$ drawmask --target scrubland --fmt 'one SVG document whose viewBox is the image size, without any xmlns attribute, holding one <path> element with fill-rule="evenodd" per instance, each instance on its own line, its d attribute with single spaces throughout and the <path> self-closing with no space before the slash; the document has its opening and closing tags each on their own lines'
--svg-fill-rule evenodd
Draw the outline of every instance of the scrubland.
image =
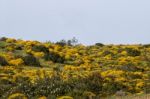
<svg viewBox="0 0 150 99">
<path fill-rule="evenodd" d="M 0 40 L 0 99 L 97 99 L 110 97 L 110 99 L 120 99 L 118 98 L 127 99 L 143 99 L 148 99 L 150 91 L 150 44 L 141 45 L 143 44 L 127 45 L 104 45 L 100 43 L 96 43 L 95 45 L 87 46 L 80 44 L 76 44 L 76 40 L 68 40 L 67 42 L 63 40 L 55 43 L 51 42 L 28 41 L 17 39 L 8 38 L 2 37 Z"/>
</svg>

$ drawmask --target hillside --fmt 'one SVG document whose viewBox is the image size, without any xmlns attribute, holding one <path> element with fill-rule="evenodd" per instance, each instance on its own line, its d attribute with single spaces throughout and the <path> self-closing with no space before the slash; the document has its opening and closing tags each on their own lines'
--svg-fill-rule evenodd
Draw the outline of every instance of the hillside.
<svg viewBox="0 0 150 99">
<path fill-rule="evenodd" d="M 104 45 L 100 43 L 90 46 L 85 46 L 81 44 L 76 44 L 76 39 L 65 41 L 61 41 L 56 43 L 48 42 L 44 42 L 19 40 L 4 37 L 0 39 L 0 99 L 17 99 L 13 97 L 22 97 L 18 99 L 56 99 L 56 97 L 59 99 L 99 99 L 100 97 L 113 96 L 111 95 L 119 96 L 146 94 L 150 94 L 150 45 L 139 45 L 141 44 L 133 45 Z M 67 97 L 68 98 L 59 97 L 61 96 Z"/>
</svg>

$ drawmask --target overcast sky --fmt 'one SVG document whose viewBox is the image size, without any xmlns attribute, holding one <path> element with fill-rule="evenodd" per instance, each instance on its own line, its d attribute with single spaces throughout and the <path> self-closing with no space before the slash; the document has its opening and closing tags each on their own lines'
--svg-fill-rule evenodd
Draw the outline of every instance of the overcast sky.
<svg viewBox="0 0 150 99">
<path fill-rule="evenodd" d="M 81 43 L 86 44 L 94 44 L 95 42 L 119 44 L 146 43 L 150 43 L 150 0 L 0 0 L 0 36 L 3 36 L 15 38 L 19 38 L 27 40 L 37 40 L 44 41 L 49 40 L 54 41 L 58 41 L 62 39 L 69 39 L 75 36 Z"/>
</svg>

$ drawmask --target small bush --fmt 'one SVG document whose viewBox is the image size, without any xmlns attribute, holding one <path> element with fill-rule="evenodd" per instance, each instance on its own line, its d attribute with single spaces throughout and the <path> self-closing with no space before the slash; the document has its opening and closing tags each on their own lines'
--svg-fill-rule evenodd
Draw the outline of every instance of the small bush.
<svg viewBox="0 0 150 99">
<path fill-rule="evenodd" d="M 12 60 L 9 62 L 11 65 L 17 66 L 21 65 L 25 62 L 20 58 Z"/>
<path fill-rule="evenodd" d="M 0 41 L 0 48 L 5 48 L 7 45 L 7 43 L 3 41 Z"/>
<path fill-rule="evenodd" d="M 44 59 L 47 61 L 51 60 L 51 61 L 60 63 L 64 63 L 64 58 L 59 55 L 59 54 L 53 52 L 49 52 L 51 53 L 45 54 Z"/>
<path fill-rule="evenodd" d="M 15 43 L 17 41 L 15 39 L 9 38 L 5 41 L 8 43 Z"/>
<path fill-rule="evenodd" d="M 55 43 L 58 45 L 63 46 L 67 45 L 67 44 L 66 40 L 62 40 L 58 42 Z"/>
<path fill-rule="evenodd" d="M 25 65 L 34 66 L 40 66 L 40 64 L 39 60 L 32 55 L 28 55 L 24 57 L 23 56 L 23 60 L 25 64 Z"/>
<path fill-rule="evenodd" d="M 49 49 L 43 45 L 36 45 L 32 47 L 32 50 L 36 52 L 41 52 L 48 53 L 49 51 Z"/>
<path fill-rule="evenodd" d="M 108 55 L 112 55 L 113 56 L 114 55 L 111 51 L 107 50 L 103 52 L 102 55 L 104 56 Z"/>
<path fill-rule="evenodd" d="M 8 63 L 6 59 L 2 56 L 0 56 L 0 65 L 4 66 L 7 65 L 8 65 Z"/>
<path fill-rule="evenodd" d="M 105 45 L 101 43 L 97 43 L 94 45 L 102 47 Z"/>
<path fill-rule="evenodd" d="M 33 55 L 37 58 L 42 58 L 44 55 L 44 53 L 42 52 L 34 52 Z"/>
<path fill-rule="evenodd" d="M 62 96 L 58 98 L 56 99 L 74 99 L 72 97 L 68 96 Z"/>
<path fill-rule="evenodd" d="M 16 93 L 11 95 L 7 98 L 10 99 L 27 99 L 27 98 L 24 94 L 20 93 Z"/>
<path fill-rule="evenodd" d="M 132 57 L 139 56 L 141 55 L 141 52 L 139 50 L 131 48 L 127 48 L 126 50 L 129 56 L 134 56 Z"/>
<path fill-rule="evenodd" d="M 6 41 L 8 39 L 6 37 L 2 37 L 1 36 L 0 41 Z"/>
<path fill-rule="evenodd" d="M 150 46 L 150 44 L 147 44 L 143 45 L 143 47 L 149 48 Z"/>
<path fill-rule="evenodd" d="M 23 50 L 23 45 L 16 45 L 16 48 L 14 49 L 19 50 Z"/>
</svg>

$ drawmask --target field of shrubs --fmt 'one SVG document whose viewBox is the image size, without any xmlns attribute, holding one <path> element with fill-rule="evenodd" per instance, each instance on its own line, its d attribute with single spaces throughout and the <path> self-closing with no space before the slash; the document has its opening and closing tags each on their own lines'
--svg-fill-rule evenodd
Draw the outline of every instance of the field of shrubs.
<svg viewBox="0 0 150 99">
<path fill-rule="evenodd" d="M 141 45 L 143 44 L 127 45 L 104 45 L 100 43 L 96 43 L 95 45 L 85 46 L 81 44 L 77 44 L 77 40 L 75 38 L 67 41 L 63 40 L 55 43 L 49 41 L 45 42 L 31 41 L 27 41 L 19 39 L 15 39 L 2 37 L 0 39 L 0 99 L 99 99 L 102 97 L 104 98 L 110 96 L 125 96 L 146 94 L 150 93 L 150 44 Z"/>
</svg>

